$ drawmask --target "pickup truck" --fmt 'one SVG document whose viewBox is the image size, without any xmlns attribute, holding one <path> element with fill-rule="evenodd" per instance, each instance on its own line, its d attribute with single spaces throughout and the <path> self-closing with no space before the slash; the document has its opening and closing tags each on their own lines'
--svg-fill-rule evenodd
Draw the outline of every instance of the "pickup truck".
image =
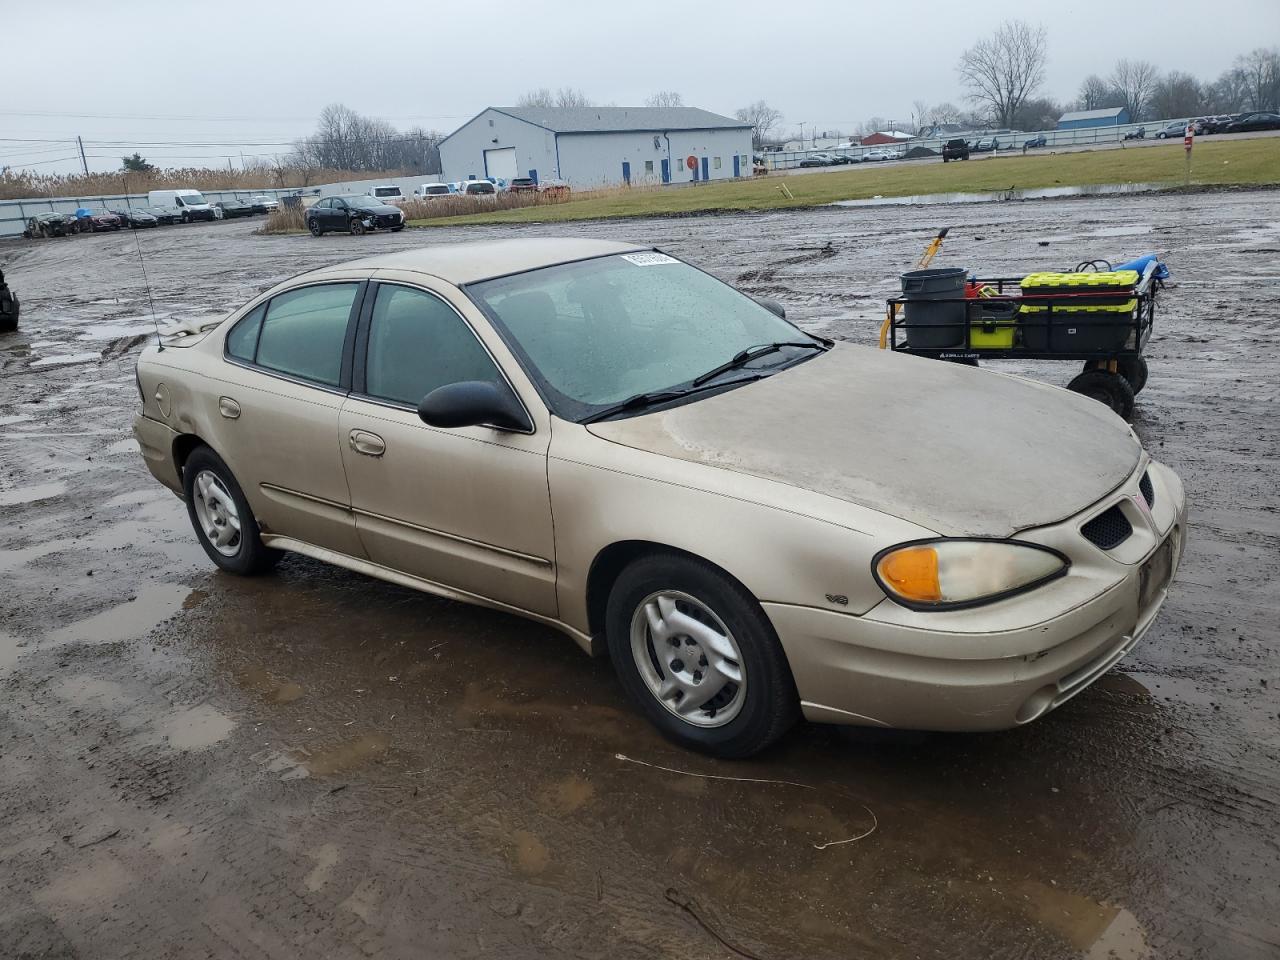
<svg viewBox="0 0 1280 960">
<path fill-rule="evenodd" d="M 944 163 L 953 160 L 965 160 L 969 159 L 970 151 L 968 143 L 963 139 L 958 138 L 949 140 L 943 145 L 941 153 Z"/>
</svg>

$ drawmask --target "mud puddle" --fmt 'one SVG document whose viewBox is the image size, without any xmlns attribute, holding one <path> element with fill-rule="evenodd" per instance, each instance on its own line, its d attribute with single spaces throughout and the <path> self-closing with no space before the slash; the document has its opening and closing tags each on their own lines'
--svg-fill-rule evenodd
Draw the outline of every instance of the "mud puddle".
<svg viewBox="0 0 1280 960">
<path fill-rule="evenodd" d="M 833 202 L 827 206 L 849 208 L 888 206 L 970 204 L 1042 199 L 1058 199 L 1072 197 L 1116 196 L 1148 193 L 1166 190 L 1162 185 L 1149 183 L 1131 183 L 1127 184 L 1095 185 L 1016 189 L 994 192 L 959 192 L 889 197 L 879 196 L 868 198 Z"/>
</svg>

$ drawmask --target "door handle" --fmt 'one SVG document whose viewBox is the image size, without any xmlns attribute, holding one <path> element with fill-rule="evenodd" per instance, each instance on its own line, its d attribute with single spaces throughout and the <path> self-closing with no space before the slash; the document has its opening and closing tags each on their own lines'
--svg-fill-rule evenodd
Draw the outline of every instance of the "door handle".
<svg viewBox="0 0 1280 960">
<path fill-rule="evenodd" d="M 241 413 L 241 407 L 234 399 L 224 396 L 219 398 L 218 407 L 220 414 L 227 419 L 237 419 Z"/>
<path fill-rule="evenodd" d="M 386 451 L 385 441 L 379 436 L 370 432 L 356 429 L 349 433 L 349 443 L 352 450 L 360 454 L 375 457 L 381 457 Z"/>
</svg>

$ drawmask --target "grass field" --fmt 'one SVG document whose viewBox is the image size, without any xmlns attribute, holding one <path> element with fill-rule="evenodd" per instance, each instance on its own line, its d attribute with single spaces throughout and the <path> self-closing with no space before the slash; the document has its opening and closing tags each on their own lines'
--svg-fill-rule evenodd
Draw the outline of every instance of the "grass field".
<svg viewBox="0 0 1280 960">
<path fill-rule="evenodd" d="M 1142 183 L 1181 186 L 1184 175 L 1184 153 L 1180 140 L 1165 145 L 1059 154 L 1039 153 L 944 164 L 936 159 L 869 169 L 862 167 L 837 172 L 796 176 L 777 173 L 747 181 L 729 181 L 691 187 L 612 190 L 598 196 L 558 204 L 410 222 L 415 226 L 568 221 L 588 219 L 810 207 L 847 199 L 953 192 L 979 192 L 1075 185 Z M 1273 184 L 1280 181 L 1280 136 L 1232 141 L 1201 141 L 1194 147 L 1192 186 Z M 780 187 L 785 183 L 793 198 L 787 199 Z"/>
</svg>

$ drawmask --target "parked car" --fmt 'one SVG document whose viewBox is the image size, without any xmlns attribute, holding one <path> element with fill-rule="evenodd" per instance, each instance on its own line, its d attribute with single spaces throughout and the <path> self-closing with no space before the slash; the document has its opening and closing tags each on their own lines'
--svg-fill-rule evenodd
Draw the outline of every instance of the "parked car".
<svg viewBox="0 0 1280 960">
<path fill-rule="evenodd" d="M 588 652 L 609 652 L 625 693 L 664 734 L 682 745 L 727 757 L 748 756 L 778 739 L 797 720 L 935 730 L 987 731 L 1022 726 L 1053 710 L 1097 680 L 1143 639 L 1167 595 L 1185 544 L 1186 504 L 1178 475 L 1148 457 L 1135 434 L 1102 403 L 1048 385 L 812 336 L 787 322 L 779 304 L 762 304 L 682 261 L 645 246 L 585 239 L 524 240 L 431 246 L 318 269 L 279 284 L 205 330 L 143 349 L 136 368 L 142 404 L 133 424 L 143 461 L 157 480 L 184 498 L 196 538 L 213 564 L 229 574 L 264 574 L 286 550 L 437 595 L 516 613 L 564 632 Z M 1018 410 L 991 429 L 990 410 Z M 1095 528 L 1113 521 L 1122 531 L 1103 538 Z"/>
<path fill-rule="evenodd" d="M 797 166 L 802 168 L 811 167 L 820 167 L 832 165 L 832 158 L 830 154 L 824 153 L 812 153 L 801 159 Z"/>
<path fill-rule="evenodd" d="M 169 190 L 153 190 L 148 193 L 148 207 L 160 207 L 173 212 L 184 224 L 199 220 L 212 220 L 217 218 L 213 208 L 198 190 L 191 189 L 173 189 Z"/>
<path fill-rule="evenodd" d="M 119 231 L 125 223 L 118 215 L 106 210 L 99 212 L 91 212 L 88 218 L 82 218 L 81 229 L 91 232 Z"/>
<path fill-rule="evenodd" d="M 511 180 L 508 189 L 511 193 L 537 192 L 538 188 L 538 183 L 533 178 L 527 177 L 516 177 Z"/>
<path fill-rule="evenodd" d="M 215 201 L 214 206 L 220 210 L 223 218 L 228 219 L 240 217 L 250 217 L 254 215 L 253 205 L 246 201 L 234 197 Z"/>
<path fill-rule="evenodd" d="M 448 196 L 454 193 L 450 184 L 444 183 L 426 183 L 414 189 L 414 193 L 415 199 L 426 200 L 439 197 Z"/>
<path fill-rule="evenodd" d="M 861 162 L 861 158 L 852 156 L 845 154 L 837 153 L 831 155 L 831 165 L 847 165 L 854 164 Z"/>
<path fill-rule="evenodd" d="M 1265 130 L 1273 130 L 1280 129 L 1280 114 L 1266 112 L 1257 112 L 1226 124 L 1223 132 L 1230 133 Z"/>
<path fill-rule="evenodd" d="M 1170 123 L 1160 130 L 1155 135 L 1157 139 L 1175 138 L 1182 139 L 1185 135 L 1187 125 L 1187 121 L 1175 121 Z"/>
<path fill-rule="evenodd" d="M 566 197 L 570 194 L 571 190 L 569 183 L 561 179 L 555 178 L 542 178 L 539 182 L 538 186 L 539 192 L 552 197 L 562 198 Z"/>
<path fill-rule="evenodd" d="M 179 222 L 180 216 L 177 211 L 170 208 L 157 206 L 147 206 L 142 208 L 133 208 L 142 210 L 154 217 L 160 225 L 170 225 Z"/>
<path fill-rule="evenodd" d="M 1124 140 L 1146 139 L 1146 131 L 1145 126 L 1140 126 L 1137 130 L 1129 131 L 1124 134 Z"/>
<path fill-rule="evenodd" d="M 53 212 L 45 212 L 28 218 L 22 234 L 24 238 L 33 239 L 46 238 L 66 236 L 76 232 L 76 224 L 74 216 L 69 221 L 67 215 Z"/>
<path fill-rule="evenodd" d="M 11 289 L 5 280 L 3 270 L 0 270 L 0 332 L 12 332 L 17 331 L 20 311 L 20 302 L 18 297 Z"/>
<path fill-rule="evenodd" d="M 882 147 L 877 147 L 864 152 L 862 156 L 863 162 L 880 162 L 901 159 L 901 154 L 894 150 Z"/>
<path fill-rule="evenodd" d="M 996 137 L 984 137 L 978 139 L 971 147 L 972 152 L 994 152 L 998 150 L 1000 145 L 1000 140 Z"/>
<path fill-rule="evenodd" d="M 323 198 L 306 210 L 307 229 L 317 238 L 327 231 L 337 230 L 359 235 L 378 229 L 389 229 L 394 232 L 402 231 L 405 221 L 404 213 L 397 207 L 382 203 L 367 195 L 348 195 Z"/>
<path fill-rule="evenodd" d="M 120 218 L 123 224 L 134 229 L 158 227 L 160 222 L 155 216 L 146 211 L 139 208 L 126 207 L 110 211 Z"/>
<path fill-rule="evenodd" d="M 253 209 L 254 214 L 267 214 L 279 208 L 279 202 L 275 199 L 267 195 L 251 195 L 248 200 Z"/>
<path fill-rule="evenodd" d="M 1246 115 L 1243 114 L 1224 114 L 1207 118 L 1201 122 L 1200 129 L 1196 132 L 1199 134 L 1213 134 L 1225 132 L 1225 128 L 1231 123 L 1241 119 Z"/>
<path fill-rule="evenodd" d="M 497 187 L 488 180 L 472 180 L 465 183 L 462 190 L 462 195 L 470 197 L 487 197 L 492 198 L 499 192 Z"/>
<path fill-rule="evenodd" d="M 944 163 L 953 160 L 966 160 L 970 158 L 970 150 L 968 142 L 961 138 L 954 138 L 945 142 L 942 148 L 941 152 Z"/>
<path fill-rule="evenodd" d="M 407 199 L 399 186 L 394 185 L 381 185 L 373 187 L 369 191 L 369 195 L 379 202 L 384 204 L 393 205 L 398 205 L 402 203 Z"/>
<path fill-rule="evenodd" d="M 1028 149 L 1041 148 L 1047 146 L 1047 138 L 1043 133 L 1024 141 L 1024 149 Z"/>
</svg>

